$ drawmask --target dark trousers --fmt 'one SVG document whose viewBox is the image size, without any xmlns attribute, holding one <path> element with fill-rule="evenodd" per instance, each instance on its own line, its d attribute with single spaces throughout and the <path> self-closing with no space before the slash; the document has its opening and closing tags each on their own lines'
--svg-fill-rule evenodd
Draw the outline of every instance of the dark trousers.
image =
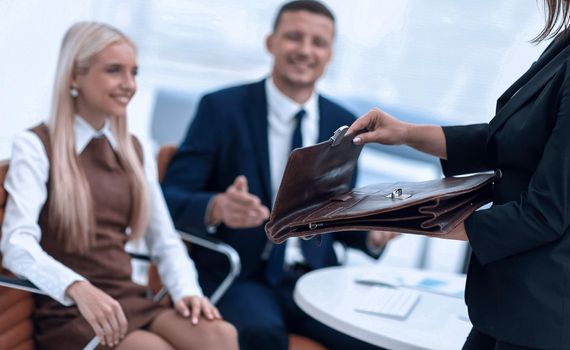
<svg viewBox="0 0 570 350">
<path fill-rule="evenodd" d="M 478 331 L 473 327 L 462 349 L 465 350 L 533 350 L 533 348 L 515 345 L 499 341 L 485 334 Z"/>
<path fill-rule="evenodd" d="M 255 279 L 235 281 L 217 305 L 224 319 L 234 325 L 238 329 L 240 350 L 288 350 L 288 334 L 293 333 L 301 335 L 314 340 L 331 350 L 337 349 L 366 350 L 380 348 L 351 337 L 326 326 L 310 317 L 297 306 L 293 299 L 293 291 L 295 283 L 302 274 L 291 271 L 286 273 L 284 280 L 278 287 L 270 287 L 261 276 Z M 206 292 L 209 283 L 205 281 L 203 287 Z"/>
</svg>

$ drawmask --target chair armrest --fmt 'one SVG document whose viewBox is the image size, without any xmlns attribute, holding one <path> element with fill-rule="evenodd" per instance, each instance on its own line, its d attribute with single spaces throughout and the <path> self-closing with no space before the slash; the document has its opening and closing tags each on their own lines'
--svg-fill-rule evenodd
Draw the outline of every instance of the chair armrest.
<svg viewBox="0 0 570 350">
<path fill-rule="evenodd" d="M 48 295 L 42 291 L 29 281 L 28 280 L 2 274 L 0 274 L 0 286 L 2 286 L 10 288 L 17 289 L 37 294 Z M 134 259 L 148 261 L 150 261 L 150 257 L 146 255 L 134 253 L 128 253 Z"/>
<path fill-rule="evenodd" d="M 37 294 L 47 295 L 46 293 L 37 288 L 34 284 L 27 280 L 11 276 L 0 274 L 0 286 L 2 286 L 10 288 L 17 289 Z"/>
<path fill-rule="evenodd" d="M 187 242 L 215 251 L 226 256 L 230 264 L 230 270 L 225 278 L 214 292 L 210 298 L 211 304 L 216 304 L 240 273 L 241 269 L 241 263 L 240 258 L 236 250 L 229 245 L 212 237 L 199 236 L 190 234 L 182 231 L 178 231 L 182 239 Z"/>
<path fill-rule="evenodd" d="M 128 252 L 129 255 L 132 259 L 146 261 L 146 262 L 150 262 L 150 260 L 151 260 L 149 255 L 137 253 L 132 252 Z"/>
<path fill-rule="evenodd" d="M 182 240 L 191 244 L 203 247 L 225 255 L 229 262 L 230 266 L 230 270 L 227 275 L 210 297 L 210 302 L 215 305 L 227 290 L 241 271 L 241 264 L 239 256 L 237 252 L 234 248 L 227 244 L 214 238 L 194 235 L 179 230 L 178 232 Z M 160 301 L 167 295 L 168 291 L 164 287 L 153 296 L 154 301 Z M 140 256 L 142 257 L 148 259 L 146 256 Z M 133 253 L 130 253 L 133 258 Z"/>
</svg>

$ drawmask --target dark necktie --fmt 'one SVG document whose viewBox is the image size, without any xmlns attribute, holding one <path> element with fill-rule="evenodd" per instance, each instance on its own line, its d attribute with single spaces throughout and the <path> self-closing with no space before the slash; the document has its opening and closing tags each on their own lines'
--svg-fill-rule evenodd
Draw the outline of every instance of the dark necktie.
<svg viewBox="0 0 570 350">
<path fill-rule="evenodd" d="M 324 250 L 322 249 L 320 244 L 314 239 L 309 240 L 301 240 L 300 244 L 302 253 L 306 264 L 313 268 L 322 266 L 322 263 Z M 291 148 L 293 149 L 302 147 L 302 139 L 301 122 L 302 118 L 307 114 L 302 108 L 295 116 L 297 123 L 296 128 L 294 132 L 292 146 Z"/>
<path fill-rule="evenodd" d="M 302 109 L 296 113 L 294 117 L 295 119 L 296 124 L 293 135 L 292 140 L 291 147 L 291 151 L 297 148 L 299 148 L 303 146 L 302 139 L 302 132 L 301 125 L 302 120 L 306 115 L 306 110 Z"/>
<path fill-rule="evenodd" d="M 279 284 L 283 277 L 283 271 L 285 252 L 286 243 L 275 245 L 272 246 L 265 273 L 267 281 L 271 286 L 275 286 Z M 302 147 L 302 141 L 301 120 L 305 117 L 306 113 L 304 109 L 302 109 L 295 114 L 295 128 L 293 134 L 291 145 L 291 150 Z"/>
</svg>

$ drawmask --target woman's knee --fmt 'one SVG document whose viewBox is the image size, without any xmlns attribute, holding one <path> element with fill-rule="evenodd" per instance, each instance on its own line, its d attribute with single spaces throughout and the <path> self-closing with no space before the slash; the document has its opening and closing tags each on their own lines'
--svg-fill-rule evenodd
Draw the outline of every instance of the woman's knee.
<svg viewBox="0 0 570 350">
<path fill-rule="evenodd" d="M 202 318 L 197 325 L 192 325 L 189 319 L 181 317 L 173 310 L 169 310 L 158 317 L 151 323 L 149 330 L 154 333 L 158 334 L 172 344 L 177 348 L 192 349 L 227 349 L 229 350 L 238 349 L 237 340 L 237 333 L 234 327 L 226 321 L 220 320 L 216 320 L 210 321 Z"/>
<path fill-rule="evenodd" d="M 118 350 L 140 350 L 138 349 L 145 350 L 145 349 L 152 350 L 175 350 L 168 342 L 158 335 L 147 331 L 141 330 L 135 330 L 127 335 L 116 348 Z"/>
<path fill-rule="evenodd" d="M 237 349 L 237 341 L 238 337 L 236 328 L 228 322 L 221 320 L 216 320 L 214 321 L 205 321 L 206 323 L 202 330 L 202 335 L 206 337 L 212 341 L 217 343 L 222 342 L 225 344 L 235 344 Z"/>
</svg>

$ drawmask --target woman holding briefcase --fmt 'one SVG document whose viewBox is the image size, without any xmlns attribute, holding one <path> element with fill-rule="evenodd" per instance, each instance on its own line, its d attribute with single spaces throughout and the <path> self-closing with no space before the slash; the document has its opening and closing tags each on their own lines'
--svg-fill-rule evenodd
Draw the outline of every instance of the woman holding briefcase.
<svg viewBox="0 0 570 350">
<path fill-rule="evenodd" d="M 404 144 L 440 158 L 445 176 L 496 170 L 502 175 L 494 186 L 494 205 L 489 209 L 477 211 L 444 238 L 468 240 L 473 250 L 467 278 L 466 301 L 473 327 L 463 349 L 570 349 L 570 223 L 570 38 L 567 28 L 570 23 L 570 0 L 545 0 L 547 20 L 544 28 L 533 41 L 538 42 L 552 38 L 552 42 L 534 64 L 498 99 L 496 115 L 488 124 L 442 127 L 431 125 L 416 125 L 403 122 L 378 109 L 374 109 L 360 118 L 350 127 L 349 132 L 362 129 L 369 130 L 353 139 L 356 144 L 375 142 L 385 144 Z"/>
</svg>

